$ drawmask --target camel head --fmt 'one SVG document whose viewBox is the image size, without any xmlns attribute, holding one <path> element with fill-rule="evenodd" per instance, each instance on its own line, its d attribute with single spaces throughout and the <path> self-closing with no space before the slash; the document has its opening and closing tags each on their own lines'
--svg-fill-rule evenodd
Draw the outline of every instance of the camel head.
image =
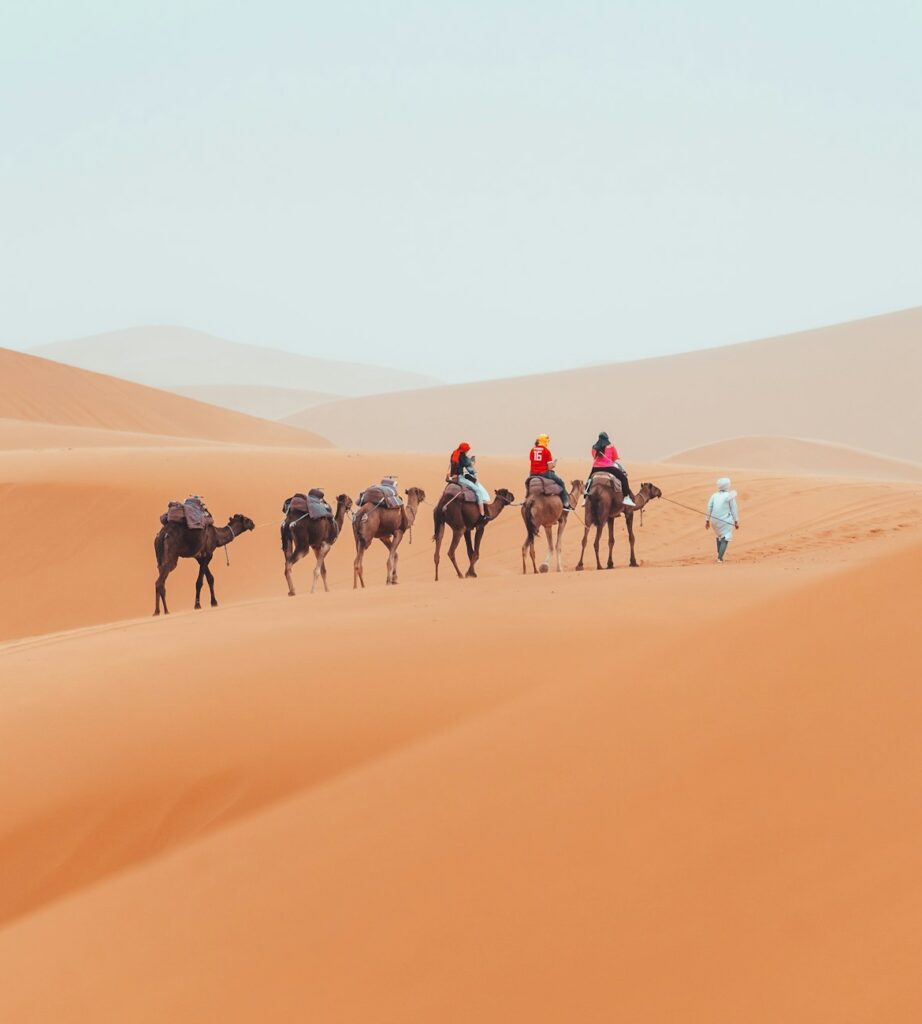
<svg viewBox="0 0 922 1024">
<path fill-rule="evenodd" d="M 513 494 L 508 490 L 500 487 L 495 493 L 497 499 L 501 501 L 506 505 L 510 505 L 514 503 L 515 499 Z"/>
<path fill-rule="evenodd" d="M 341 494 L 337 496 L 337 507 L 343 507 L 345 512 L 349 512 L 353 504 L 351 497 L 345 494 Z"/>
<path fill-rule="evenodd" d="M 648 482 L 643 482 L 641 486 L 640 490 L 645 496 L 648 501 L 662 496 L 662 492 L 655 484 Z"/>
<path fill-rule="evenodd" d="M 235 514 L 229 519 L 228 526 L 232 528 L 235 536 L 247 531 L 255 530 L 255 523 L 247 517 L 241 514 Z"/>
<path fill-rule="evenodd" d="M 583 484 L 584 482 L 580 479 L 575 479 L 571 481 L 571 492 L 581 493 L 583 488 Z"/>
<path fill-rule="evenodd" d="M 421 488 L 415 487 L 411 487 L 405 491 L 408 498 L 412 500 L 414 497 L 419 504 L 425 501 L 425 493 Z"/>
</svg>

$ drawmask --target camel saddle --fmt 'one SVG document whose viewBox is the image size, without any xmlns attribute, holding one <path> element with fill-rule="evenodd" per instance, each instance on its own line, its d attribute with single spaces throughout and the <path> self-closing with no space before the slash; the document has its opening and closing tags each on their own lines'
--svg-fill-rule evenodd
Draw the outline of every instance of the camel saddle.
<svg viewBox="0 0 922 1024">
<path fill-rule="evenodd" d="M 201 498 L 194 496 L 188 498 L 183 502 L 169 501 L 167 512 L 161 515 L 160 520 L 163 525 L 170 523 L 184 523 L 188 529 L 199 530 L 213 524 L 214 520 Z"/>
<path fill-rule="evenodd" d="M 448 483 L 444 490 L 440 499 L 439 504 L 443 508 L 450 500 L 460 500 L 466 502 L 477 503 L 477 496 L 473 490 L 456 483 Z"/>
<path fill-rule="evenodd" d="M 612 474 L 607 472 L 596 472 L 590 479 L 590 485 L 589 489 L 597 483 L 605 487 L 613 489 L 621 492 L 622 489 L 620 481 Z"/>
<path fill-rule="evenodd" d="M 296 493 L 283 504 L 283 512 L 287 515 L 289 511 L 305 515 L 314 520 L 333 517 L 333 511 L 324 499 L 322 490 L 314 489 L 306 493 Z"/>
<path fill-rule="evenodd" d="M 533 475 L 528 478 L 526 482 L 526 487 L 528 496 L 536 497 L 539 496 L 562 496 L 563 490 L 559 484 L 543 475 Z"/>
<path fill-rule="evenodd" d="M 360 494 L 358 500 L 358 505 L 361 506 L 367 503 L 391 509 L 401 508 L 403 505 L 403 500 L 399 495 L 386 491 L 378 485 L 372 485 Z"/>
</svg>

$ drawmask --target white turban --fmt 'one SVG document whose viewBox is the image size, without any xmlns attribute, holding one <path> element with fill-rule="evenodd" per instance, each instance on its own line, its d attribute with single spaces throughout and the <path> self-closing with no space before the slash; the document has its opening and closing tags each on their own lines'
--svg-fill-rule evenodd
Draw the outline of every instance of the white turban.
<svg viewBox="0 0 922 1024">
<path fill-rule="evenodd" d="M 731 480 L 727 477 L 723 477 L 718 479 L 716 483 L 719 490 L 722 491 L 729 491 L 731 484 Z"/>
</svg>

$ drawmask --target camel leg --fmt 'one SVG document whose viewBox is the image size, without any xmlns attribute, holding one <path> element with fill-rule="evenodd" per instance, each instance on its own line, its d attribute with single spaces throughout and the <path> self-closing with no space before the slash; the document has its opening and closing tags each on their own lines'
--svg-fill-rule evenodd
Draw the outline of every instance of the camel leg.
<svg viewBox="0 0 922 1024">
<path fill-rule="evenodd" d="M 198 557 L 199 570 L 195 586 L 195 598 L 194 609 L 199 610 L 201 609 L 200 597 L 205 577 L 205 567 L 202 559 Z"/>
<path fill-rule="evenodd" d="M 155 586 L 155 616 L 160 615 L 160 606 L 162 601 L 163 612 L 165 615 L 169 613 L 167 605 L 165 589 L 165 582 L 170 573 L 176 568 L 178 558 L 174 557 L 161 566 Z"/>
<path fill-rule="evenodd" d="M 388 552 L 388 556 L 386 566 L 386 585 L 392 585 L 392 574 L 394 570 L 393 550 L 394 546 L 394 537 L 392 536 L 390 540 L 380 537 L 376 538 L 384 545 Z"/>
<path fill-rule="evenodd" d="M 440 551 L 444 533 L 444 523 L 442 523 L 436 531 L 434 538 L 435 545 L 434 554 L 434 559 L 435 581 L 437 582 L 439 578 Z"/>
<path fill-rule="evenodd" d="M 210 594 L 210 602 L 212 607 L 218 607 L 218 602 L 215 593 L 214 582 L 214 578 L 210 568 L 211 554 L 202 562 L 202 568 L 209 586 Z"/>
<path fill-rule="evenodd" d="M 476 565 L 479 560 L 479 551 L 484 529 L 484 525 L 480 525 L 476 529 L 473 543 L 470 534 L 470 530 L 467 531 L 465 537 L 467 543 L 469 562 L 469 567 L 466 576 L 472 578 L 477 578 Z"/>
<path fill-rule="evenodd" d="M 599 553 L 601 537 L 603 528 L 602 524 L 596 524 L 596 532 L 594 542 L 594 550 L 596 561 L 597 571 L 602 569 Z"/>
<path fill-rule="evenodd" d="M 635 539 L 633 527 L 633 512 L 625 512 L 625 518 L 630 546 L 630 567 L 639 567 L 635 557 Z"/>
<path fill-rule="evenodd" d="M 608 536 L 609 554 L 607 566 L 608 569 L 614 569 L 613 552 L 615 541 L 615 535 L 614 531 L 615 527 L 615 519 L 613 517 L 608 519 Z"/>
<path fill-rule="evenodd" d="M 552 559 L 554 555 L 554 547 L 552 527 L 546 525 L 544 528 L 548 547 L 548 551 L 545 559 L 540 568 L 540 573 L 546 573 L 549 571 Z"/>
<path fill-rule="evenodd" d="M 325 591 L 328 592 L 328 588 L 325 576 L 325 557 L 331 546 L 325 542 L 314 548 L 314 552 L 316 561 L 313 573 L 313 578 L 310 593 L 314 594 L 318 577 L 322 579 Z"/>
<path fill-rule="evenodd" d="M 556 553 L 556 572 L 563 572 L 562 563 L 562 538 L 566 524 L 566 516 L 564 515 L 561 519 L 557 530 L 555 555 Z"/>
<path fill-rule="evenodd" d="M 297 595 L 293 581 L 292 570 L 295 564 L 303 557 L 306 552 L 305 550 L 296 548 L 291 554 L 286 556 L 285 568 L 284 573 L 289 590 L 289 596 L 293 597 Z"/>
<path fill-rule="evenodd" d="M 458 578 L 462 578 L 463 575 L 457 563 L 456 556 L 456 551 L 462 535 L 463 530 L 452 527 L 452 539 L 448 549 L 448 556 L 456 572 Z"/>
<path fill-rule="evenodd" d="M 583 565 L 585 549 L 587 545 L 589 533 L 591 528 L 590 524 L 587 519 L 587 522 L 584 528 L 584 532 L 582 540 L 580 558 L 575 568 L 575 571 L 583 571 L 584 565 Z"/>
</svg>

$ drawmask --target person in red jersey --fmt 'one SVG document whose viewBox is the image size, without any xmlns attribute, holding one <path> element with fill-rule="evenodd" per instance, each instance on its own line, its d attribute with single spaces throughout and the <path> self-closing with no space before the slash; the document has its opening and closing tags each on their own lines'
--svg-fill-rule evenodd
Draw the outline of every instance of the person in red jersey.
<svg viewBox="0 0 922 1024">
<path fill-rule="evenodd" d="M 570 511 L 569 496 L 565 482 L 553 471 L 557 463 L 549 448 L 549 436 L 543 433 L 537 439 L 530 453 L 530 476 L 540 476 L 548 478 L 560 485 L 562 492 L 562 500 L 565 511 Z"/>
</svg>

